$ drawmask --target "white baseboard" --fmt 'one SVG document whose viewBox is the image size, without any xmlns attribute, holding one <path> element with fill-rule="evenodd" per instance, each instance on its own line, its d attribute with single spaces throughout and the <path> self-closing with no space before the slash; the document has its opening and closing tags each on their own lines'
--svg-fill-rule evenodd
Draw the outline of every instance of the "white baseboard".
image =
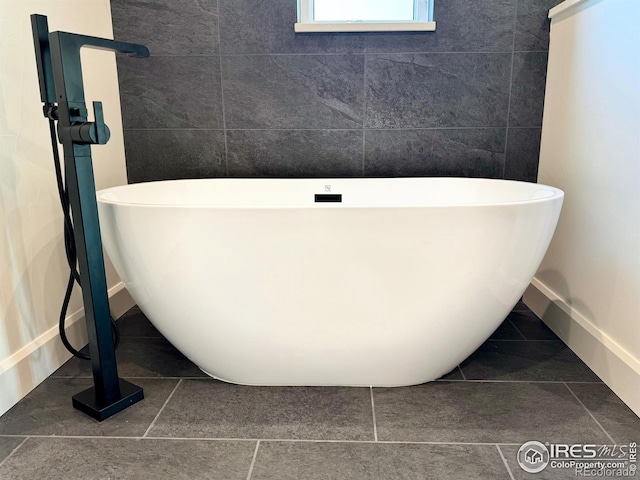
<svg viewBox="0 0 640 480">
<path fill-rule="evenodd" d="M 640 360 L 634 357 L 618 343 L 573 307 L 569 305 L 559 296 L 535 277 L 524 295 L 524 303 L 554 331 L 574 352 L 588 366 L 609 386 L 636 415 L 640 416 Z"/>
<path fill-rule="evenodd" d="M 4 360 L 0 361 L 0 415 L 2 415 L 67 361 L 72 356 L 65 348 L 60 340 L 58 324 L 47 331 Z M 118 318 L 135 305 L 122 282 L 109 289 L 110 307 L 113 318 Z M 66 330 L 70 342 L 74 345 L 85 345 L 87 341 L 86 327 L 84 320 L 84 310 L 80 309 L 67 317 Z"/>
</svg>

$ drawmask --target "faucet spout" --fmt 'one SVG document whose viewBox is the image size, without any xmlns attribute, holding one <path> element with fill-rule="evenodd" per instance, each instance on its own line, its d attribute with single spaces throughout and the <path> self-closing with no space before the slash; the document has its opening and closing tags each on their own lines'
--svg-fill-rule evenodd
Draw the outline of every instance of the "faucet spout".
<svg viewBox="0 0 640 480">
<path fill-rule="evenodd" d="M 50 35 L 57 39 L 65 50 L 79 51 L 81 47 L 86 47 L 117 52 L 118 53 L 127 53 L 132 56 L 144 58 L 150 55 L 148 48 L 143 45 L 90 36 L 76 34 L 65 32 L 53 32 Z"/>
<path fill-rule="evenodd" d="M 58 104 L 66 102 L 70 108 L 76 107 L 84 108 L 84 90 L 82 80 L 82 72 L 80 54 L 81 47 L 85 47 L 122 53 L 127 53 L 133 56 L 142 57 L 149 57 L 149 51 L 146 46 L 102 38 L 63 32 L 53 32 L 49 34 L 49 39 L 55 86 L 57 96 L 56 100 Z"/>
</svg>

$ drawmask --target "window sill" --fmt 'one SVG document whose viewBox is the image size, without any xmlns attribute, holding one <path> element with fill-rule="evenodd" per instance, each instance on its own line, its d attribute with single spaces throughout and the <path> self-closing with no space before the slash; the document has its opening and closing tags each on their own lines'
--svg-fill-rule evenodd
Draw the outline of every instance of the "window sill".
<svg viewBox="0 0 640 480">
<path fill-rule="evenodd" d="M 436 27 L 436 22 L 334 22 L 323 22 L 299 23 L 294 24 L 294 32 L 299 33 L 332 32 L 400 32 L 423 31 L 435 31 Z"/>
</svg>

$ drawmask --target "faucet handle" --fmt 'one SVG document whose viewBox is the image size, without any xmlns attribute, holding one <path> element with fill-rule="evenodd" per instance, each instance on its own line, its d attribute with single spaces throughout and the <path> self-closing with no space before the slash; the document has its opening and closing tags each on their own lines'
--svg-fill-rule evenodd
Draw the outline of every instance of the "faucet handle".
<svg viewBox="0 0 640 480">
<path fill-rule="evenodd" d="M 80 144 L 106 144 L 110 137 L 110 131 L 108 127 L 104 122 L 102 103 L 103 102 L 95 101 L 93 103 L 95 122 L 74 122 L 68 129 L 71 140 L 75 143 Z"/>
<path fill-rule="evenodd" d="M 95 129 L 96 139 L 95 144 L 106 144 L 110 137 L 110 131 L 108 127 L 104 122 L 102 102 L 98 101 L 94 101 L 93 105 L 95 121 Z"/>
</svg>

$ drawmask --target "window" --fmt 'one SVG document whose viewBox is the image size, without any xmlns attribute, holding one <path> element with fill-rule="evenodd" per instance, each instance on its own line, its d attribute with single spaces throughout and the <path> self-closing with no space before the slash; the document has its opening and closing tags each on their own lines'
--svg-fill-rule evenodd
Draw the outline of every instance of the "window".
<svg viewBox="0 0 640 480">
<path fill-rule="evenodd" d="M 432 0 L 298 0 L 298 21 L 295 25 L 295 32 L 356 32 L 379 31 L 435 31 L 435 23 L 432 19 Z"/>
</svg>

